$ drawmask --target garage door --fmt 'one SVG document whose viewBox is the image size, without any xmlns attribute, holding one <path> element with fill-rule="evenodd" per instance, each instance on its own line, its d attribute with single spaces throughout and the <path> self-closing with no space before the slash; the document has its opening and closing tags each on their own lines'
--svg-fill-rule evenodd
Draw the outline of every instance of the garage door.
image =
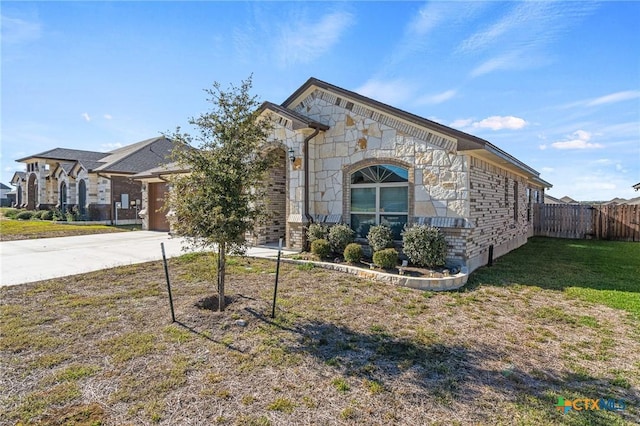
<svg viewBox="0 0 640 426">
<path fill-rule="evenodd" d="M 162 231 L 168 232 L 170 230 L 168 220 L 167 222 L 166 213 L 162 208 L 164 204 L 165 195 L 168 193 L 168 183 L 149 183 L 149 192 L 148 196 L 149 202 L 149 230 Z"/>
</svg>

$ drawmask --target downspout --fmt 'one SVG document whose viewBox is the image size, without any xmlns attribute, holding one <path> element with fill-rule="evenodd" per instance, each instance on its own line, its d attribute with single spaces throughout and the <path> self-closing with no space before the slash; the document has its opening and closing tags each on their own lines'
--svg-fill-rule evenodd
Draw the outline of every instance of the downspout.
<svg viewBox="0 0 640 426">
<path fill-rule="evenodd" d="M 313 219 L 309 212 L 309 141 L 319 134 L 320 129 L 316 127 L 313 133 L 304 139 L 303 145 L 304 155 L 304 191 L 303 214 L 308 223 L 313 223 Z M 304 238 L 305 244 L 306 246 L 306 238 Z"/>
</svg>

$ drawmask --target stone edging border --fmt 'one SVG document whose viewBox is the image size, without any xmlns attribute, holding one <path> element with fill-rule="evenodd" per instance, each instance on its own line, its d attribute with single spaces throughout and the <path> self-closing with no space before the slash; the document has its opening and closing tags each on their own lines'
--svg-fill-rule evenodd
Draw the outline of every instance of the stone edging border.
<svg viewBox="0 0 640 426">
<path fill-rule="evenodd" d="M 468 279 L 468 274 L 460 273 L 449 277 L 439 278 L 429 278 L 413 277 L 386 273 L 375 270 L 361 268 L 356 266 L 315 261 L 305 260 L 300 260 L 285 258 L 281 258 L 282 262 L 294 264 L 306 264 L 310 263 L 322 268 L 332 270 L 349 273 L 357 276 L 361 278 L 371 279 L 396 285 L 416 289 L 428 291 L 440 291 L 455 290 L 465 285 Z"/>
</svg>

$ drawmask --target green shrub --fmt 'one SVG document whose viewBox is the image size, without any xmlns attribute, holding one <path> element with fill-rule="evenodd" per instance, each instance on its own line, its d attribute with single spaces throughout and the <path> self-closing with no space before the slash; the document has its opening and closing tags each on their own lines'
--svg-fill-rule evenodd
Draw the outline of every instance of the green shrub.
<svg viewBox="0 0 640 426">
<path fill-rule="evenodd" d="M 355 233 L 348 225 L 342 224 L 338 224 L 333 226 L 329 230 L 329 234 L 328 238 L 330 245 L 331 249 L 336 253 L 343 253 L 347 245 L 354 242 Z"/>
<path fill-rule="evenodd" d="M 424 225 L 418 225 L 406 229 L 403 234 L 403 251 L 410 261 L 412 263 L 418 266 L 431 267 L 441 266 L 445 264 L 447 249 L 447 245 L 444 236 L 438 228 Z"/>
<path fill-rule="evenodd" d="M 25 210 L 27 211 L 22 211 L 17 214 L 15 218 L 19 220 L 31 220 L 35 213 L 34 211 Z"/>
<path fill-rule="evenodd" d="M 40 219 L 43 220 L 53 220 L 54 212 L 50 210 L 43 210 L 42 212 L 41 210 Z"/>
<path fill-rule="evenodd" d="M 389 269 L 393 268 L 397 265 L 398 261 L 398 252 L 393 248 L 389 248 L 378 251 L 373 254 L 373 261 L 375 265 L 385 269 Z"/>
<path fill-rule="evenodd" d="M 3 209 L 3 215 L 8 218 L 13 219 L 17 218 L 16 217 L 22 210 L 14 208 L 5 208 L 7 209 Z"/>
<path fill-rule="evenodd" d="M 67 220 L 65 216 L 59 208 L 55 207 L 54 207 L 52 211 L 52 220 L 57 221 Z"/>
<path fill-rule="evenodd" d="M 309 243 L 319 239 L 323 239 L 328 240 L 329 229 L 326 225 L 315 223 L 313 223 L 308 226 L 307 233 L 307 239 Z"/>
<path fill-rule="evenodd" d="M 374 252 L 382 250 L 386 248 L 393 247 L 393 234 L 391 228 L 385 225 L 377 225 L 370 228 L 367 237 L 368 242 Z"/>
<path fill-rule="evenodd" d="M 356 243 L 351 243 L 346 246 L 343 254 L 345 261 L 351 263 L 355 263 L 359 262 L 362 258 L 363 254 L 361 245 Z"/>
<path fill-rule="evenodd" d="M 331 252 L 330 245 L 328 241 L 324 239 L 315 239 L 311 244 L 311 252 L 321 258 L 325 258 L 329 256 Z"/>
</svg>

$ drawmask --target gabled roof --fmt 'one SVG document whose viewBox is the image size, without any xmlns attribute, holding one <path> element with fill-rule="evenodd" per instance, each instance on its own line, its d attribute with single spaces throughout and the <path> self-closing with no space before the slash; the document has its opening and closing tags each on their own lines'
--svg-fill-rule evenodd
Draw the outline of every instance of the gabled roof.
<svg viewBox="0 0 640 426">
<path fill-rule="evenodd" d="M 561 200 L 549 195 L 545 193 L 544 196 L 544 204 L 566 204 L 565 202 Z"/>
<path fill-rule="evenodd" d="M 560 198 L 561 201 L 567 204 L 579 204 L 579 202 L 575 200 L 568 196 L 563 196 L 565 197 Z"/>
<path fill-rule="evenodd" d="M 174 145 L 172 141 L 164 137 L 158 137 L 149 139 L 130 145 L 121 148 L 108 153 L 101 161 L 103 164 L 93 169 L 93 171 L 100 172 L 127 173 L 137 173 L 157 166 L 166 162 L 168 156 L 171 152 Z"/>
<path fill-rule="evenodd" d="M 134 174 L 155 167 L 166 162 L 168 157 L 174 146 L 173 142 L 162 136 L 138 142 L 109 152 L 99 152 L 62 148 L 57 148 L 16 160 L 20 162 L 41 159 L 58 161 L 57 169 L 62 168 L 68 175 L 77 163 L 81 165 L 88 171 L 93 172 Z"/>
<path fill-rule="evenodd" d="M 405 121 L 418 126 L 429 129 L 455 139 L 457 143 L 456 151 L 473 151 L 500 163 L 517 169 L 530 176 L 536 182 L 548 188 L 553 187 L 550 183 L 543 180 L 539 177 L 539 172 L 484 139 L 477 137 L 394 107 L 312 77 L 307 81 L 282 103 L 282 107 L 289 110 L 296 107 L 298 103 L 313 92 L 315 88 L 330 92 L 339 97 L 346 98 L 387 114 L 400 118 Z"/>
<path fill-rule="evenodd" d="M 74 166 L 74 165 L 78 163 L 77 161 L 71 162 L 62 161 L 58 163 L 57 167 L 53 170 L 51 174 L 54 176 L 57 175 L 59 169 L 63 171 L 67 175 L 69 175 Z"/>
<path fill-rule="evenodd" d="M 0 183 L 0 189 L 5 190 L 9 190 L 12 189 L 8 186 L 2 183 Z"/>
<path fill-rule="evenodd" d="M 633 187 L 636 191 L 640 190 L 640 183 L 636 183 L 638 184 L 633 185 Z"/>
<path fill-rule="evenodd" d="M 258 112 L 266 111 L 270 111 L 292 121 L 292 126 L 293 130 L 298 130 L 304 128 L 314 128 L 322 130 L 328 130 L 329 126 L 320 123 L 294 111 L 275 104 L 270 102 L 265 102 L 259 107 Z"/>
<path fill-rule="evenodd" d="M 77 160 L 82 162 L 87 161 L 99 161 L 107 155 L 102 152 L 91 151 L 61 148 L 55 148 L 44 152 L 19 159 L 15 160 L 18 162 L 23 162 L 34 159 L 47 159 L 65 161 L 75 161 Z"/>
<path fill-rule="evenodd" d="M 26 172 L 15 172 L 10 182 L 11 183 L 15 185 L 16 183 L 20 181 L 24 181 L 26 178 Z"/>
</svg>

